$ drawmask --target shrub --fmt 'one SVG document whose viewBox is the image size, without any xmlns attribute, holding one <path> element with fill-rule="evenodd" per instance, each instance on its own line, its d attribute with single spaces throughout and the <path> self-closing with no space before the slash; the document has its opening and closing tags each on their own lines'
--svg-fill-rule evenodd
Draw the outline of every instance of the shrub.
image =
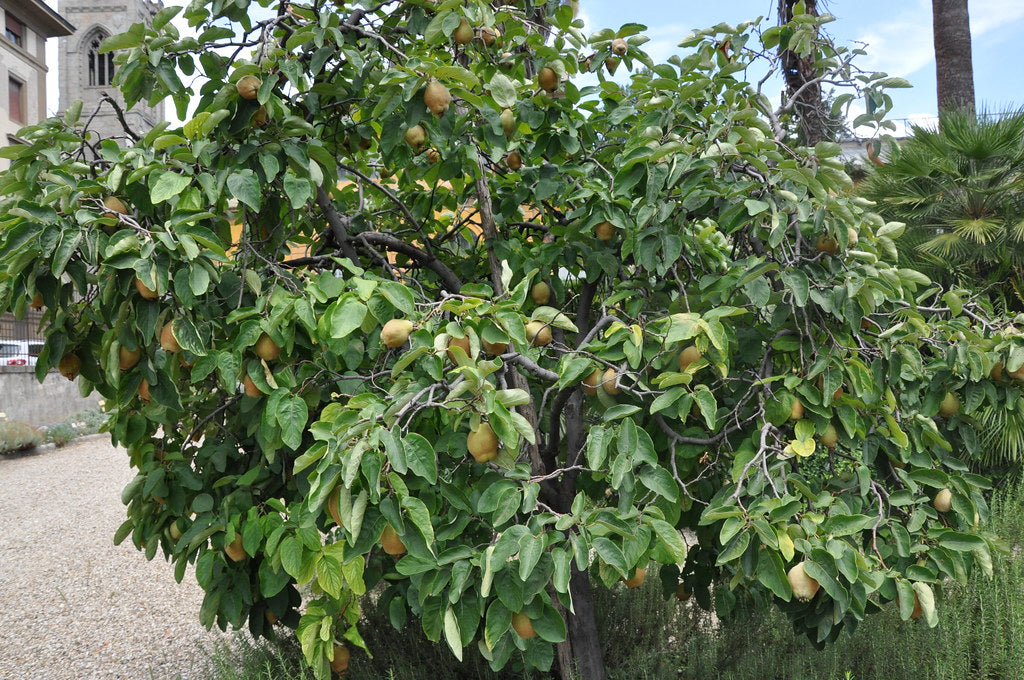
<svg viewBox="0 0 1024 680">
<path fill-rule="evenodd" d="M 107 420 L 107 415 L 101 409 L 88 409 L 77 413 L 63 422 L 47 426 L 43 430 L 47 441 L 53 443 L 58 447 L 66 445 L 78 437 L 96 433 L 102 430 Z"/>
<path fill-rule="evenodd" d="M 30 425 L 14 421 L 0 420 L 0 454 L 12 453 L 31 449 L 43 443 L 44 439 L 41 433 L 35 428 Z"/>
</svg>

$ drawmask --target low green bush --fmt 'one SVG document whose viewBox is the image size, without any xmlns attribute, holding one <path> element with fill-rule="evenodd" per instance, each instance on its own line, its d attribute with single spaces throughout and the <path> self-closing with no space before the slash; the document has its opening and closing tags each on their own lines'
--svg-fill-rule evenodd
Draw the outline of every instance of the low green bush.
<svg viewBox="0 0 1024 680">
<path fill-rule="evenodd" d="M 63 422 L 47 426 L 43 430 L 47 442 L 53 443 L 59 447 L 67 444 L 79 437 L 100 432 L 107 421 L 108 415 L 99 409 L 88 409 L 75 414 Z"/>
<path fill-rule="evenodd" d="M 230 641 L 218 641 L 205 649 L 208 677 L 212 680 L 314 680 L 311 672 L 303 668 L 299 661 L 301 651 L 292 637 L 274 642 L 266 640 L 254 641 L 248 634 L 239 633 Z"/>
<path fill-rule="evenodd" d="M 864 622 L 857 630 L 821 651 L 795 632 L 781 612 L 740 608 L 723 621 L 689 603 L 663 598 L 656 577 L 637 590 L 621 588 L 597 592 L 599 625 L 610 680 L 862 680 L 1019 680 L 1024 676 L 1024 483 L 1014 481 L 992 499 L 992 529 L 1011 546 L 1011 554 L 995 559 L 995 577 L 945 586 L 940 604 L 940 625 L 932 630 L 921 621 L 902 622 L 895 607 Z M 383 612 L 367 597 L 360 630 L 374 653 L 373 659 L 354 651 L 349 677 L 365 680 L 508 680 L 515 678 L 547 678 L 527 675 L 511 667 L 499 675 L 491 672 L 474 648 L 467 649 L 465 662 L 457 662 L 444 644 L 429 643 L 416 625 L 395 633 Z M 216 673 L 210 680 L 307 680 L 298 663 L 298 647 L 289 641 L 278 645 L 239 640 L 239 653 L 220 657 L 248 670 L 246 674 Z"/>
<path fill-rule="evenodd" d="M 27 424 L 0 418 L 0 454 L 5 454 L 28 450 L 40 445 L 44 442 L 43 434 L 35 428 Z"/>
</svg>

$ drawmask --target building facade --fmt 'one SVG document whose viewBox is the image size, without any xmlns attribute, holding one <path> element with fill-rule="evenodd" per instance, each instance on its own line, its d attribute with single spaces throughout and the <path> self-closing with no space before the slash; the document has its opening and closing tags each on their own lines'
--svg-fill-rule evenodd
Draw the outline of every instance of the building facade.
<svg viewBox="0 0 1024 680">
<path fill-rule="evenodd" d="M 46 77 L 48 70 L 46 62 L 45 45 L 47 38 L 71 35 L 75 27 L 40 0 L 0 0 L 0 17 L 3 33 L 0 37 L 0 82 L 5 87 L 6 96 L 0 96 L 0 146 L 17 142 L 17 131 L 24 126 L 34 124 L 47 116 Z M 0 159 L 0 170 L 7 168 L 7 161 Z"/>
<path fill-rule="evenodd" d="M 64 111 L 73 101 L 83 101 L 83 120 L 97 112 L 89 126 L 96 139 L 113 138 L 124 144 L 126 135 L 113 106 L 102 101 L 105 96 L 111 97 L 123 111 L 125 102 L 119 91 L 111 83 L 116 69 L 112 53 L 100 54 L 98 45 L 108 36 L 124 32 L 137 23 L 150 23 L 154 14 L 164 7 L 158 0 L 59 0 L 59 12 L 78 29 L 72 34 L 59 38 L 59 74 L 60 110 Z M 124 113 L 129 128 L 138 134 L 144 134 L 164 118 L 163 104 L 153 107 L 146 107 L 141 103 Z"/>
</svg>

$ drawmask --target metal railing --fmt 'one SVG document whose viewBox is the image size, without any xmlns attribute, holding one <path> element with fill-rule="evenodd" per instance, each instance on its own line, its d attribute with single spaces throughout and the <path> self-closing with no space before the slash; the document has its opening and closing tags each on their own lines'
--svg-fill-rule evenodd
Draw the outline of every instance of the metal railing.
<svg viewBox="0 0 1024 680">
<path fill-rule="evenodd" d="M 10 367 L 30 367 L 35 365 L 36 360 L 43 345 L 43 339 L 38 330 L 42 315 L 40 311 L 28 310 L 23 319 L 17 319 L 11 314 L 0 314 L 0 370 Z"/>
</svg>

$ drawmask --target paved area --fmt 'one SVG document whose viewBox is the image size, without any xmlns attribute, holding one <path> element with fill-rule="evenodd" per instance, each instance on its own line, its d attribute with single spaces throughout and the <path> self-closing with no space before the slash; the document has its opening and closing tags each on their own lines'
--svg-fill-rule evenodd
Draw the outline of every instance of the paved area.
<svg viewBox="0 0 1024 680">
<path fill-rule="evenodd" d="M 127 541 L 114 547 L 113 534 L 126 516 L 119 492 L 133 476 L 124 451 L 113 448 L 104 437 L 33 455 L 0 458 L 0 678 L 7 680 L 137 680 L 205 679 L 196 648 L 223 636 L 219 631 L 207 632 L 197 621 L 203 594 L 190 570 L 180 585 L 173 581 L 173 567 L 159 555 L 150 562 Z"/>
</svg>

